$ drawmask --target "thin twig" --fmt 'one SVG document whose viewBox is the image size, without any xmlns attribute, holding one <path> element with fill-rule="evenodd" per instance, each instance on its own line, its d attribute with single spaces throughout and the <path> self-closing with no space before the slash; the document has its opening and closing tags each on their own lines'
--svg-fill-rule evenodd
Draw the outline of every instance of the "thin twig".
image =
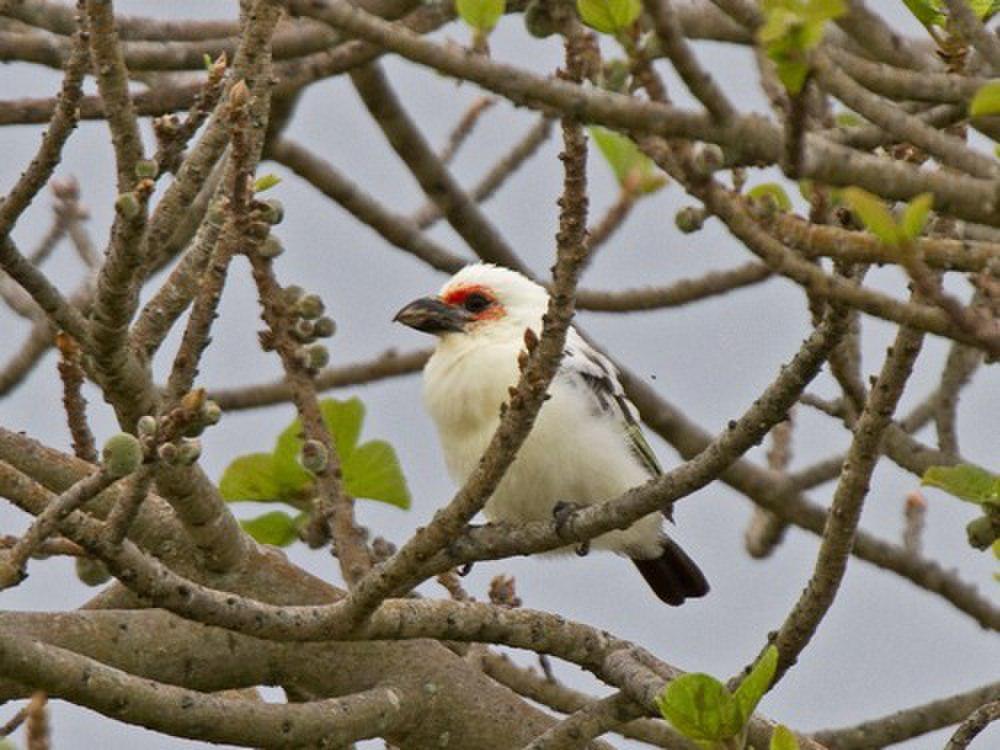
<svg viewBox="0 0 1000 750">
<path fill-rule="evenodd" d="M 82 387 L 85 377 L 82 367 L 80 346 L 64 332 L 56 335 L 56 343 L 61 356 L 58 368 L 63 387 L 63 402 L 73 443 L 74 455 L 90 463 L 97 463 L 97 453 L 95 441 L 88 422 L 86 410 L 87 401 L 82 392 Z"/>
<path fill-rule="evenodd" d="M 1000 719 L 1000 700 L 996 700 L 979 708 L 966 718 L 951 737 L 944 750 L 964 750 L 972 741 L 978 735 L 991 723 Z"/>
<path fill-rule="evenodd" d="M 878 379 L 873 387 L 855 428 L 853 440 L 837 487 L 810 583 L 772 640 L 779 650 L 779 664 L 772 686 L 795 663 L 833 602 L 844 575 L 872 473 L 879 458 L 879 444 L 908 378 L 921 347 L 922 335 L 910 329 L 901 328 L 888 354 Z"/>
</svg>

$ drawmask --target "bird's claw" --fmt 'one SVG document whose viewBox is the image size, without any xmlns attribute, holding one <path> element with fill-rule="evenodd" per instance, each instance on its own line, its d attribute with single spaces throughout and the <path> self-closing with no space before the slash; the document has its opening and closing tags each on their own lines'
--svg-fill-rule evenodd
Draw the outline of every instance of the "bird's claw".
<svg viewBox="0 0 1000 750">
<path fill-rule="evenodd" d="M 472 571 L 474 564 L 473 562 L 467 562 L 457 569 L 457 575 L 461 577 L 465 577 Z"/>
<path fill-rule="evenodd" d="M 559 501 L 553 506 L 552 515 L 554 521 L 556 534 L 561 538 L 565 536 L 566 529 L 574 514 L 579 510 L 580 506 L 573 503 L 563 501 Z"/>
<path fill-rule="evenodd" d="M 586 540 L 575 547 L 574 550 L 577 556 L 582 557 L 587 556 L 590 551 L 590 540 Z"/>
</svg>

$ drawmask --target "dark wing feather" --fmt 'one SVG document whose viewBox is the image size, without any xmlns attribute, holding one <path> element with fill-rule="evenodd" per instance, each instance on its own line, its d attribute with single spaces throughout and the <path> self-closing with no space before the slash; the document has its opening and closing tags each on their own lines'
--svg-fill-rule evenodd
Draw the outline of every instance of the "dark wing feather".
<svg viewBox="0 0 1000 750">
<path fill-rule="evenodd" d="M 595 414 L 614 420 L 620 427 L 633 454 L 653 477 L 663 474 L 660 464 L 643 434 L 634 405 L 627 399 L 615 368 L 609 359 L 589 346 L 575 331 L 571 329 L 559 373 L 575 385 L 582 385 L 591 397 Z"/>
</svg>

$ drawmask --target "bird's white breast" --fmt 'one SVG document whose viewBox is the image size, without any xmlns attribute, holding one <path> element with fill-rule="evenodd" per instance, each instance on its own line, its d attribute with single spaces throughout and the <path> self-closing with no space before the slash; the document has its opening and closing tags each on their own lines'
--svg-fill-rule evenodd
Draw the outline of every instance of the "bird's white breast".
<svg viewBox="0 0 1000 750">
<path fill-rule="evenodd" d="M 628 447 L 619 423 L 594 412 L 589 395 L 568 379 L 557 377 L 532 429 L 516 459 L 483 510 L 490 521 L 522 522 L 551 520 L 553 507 L 560 501 L 588 504 L 609 499 L 650 479 Z M 521 346 L 505 342 L 475 342 L 462 335 L 443 339 L 424 370 L 424 396 L 426 407 L 436 423 L 449 472 L 461 484 L 475 468 L 498 426 L 501 405 L 508 399 L 508 389 L 518 381 L 517 356 Z M 595 546 L 626 552 L 636 556 L 655 556 L 660 548 L 660 519 L 655 514 L 642 519 L 627 530 L 611 532 L 595 540 Z"/>
</svg>

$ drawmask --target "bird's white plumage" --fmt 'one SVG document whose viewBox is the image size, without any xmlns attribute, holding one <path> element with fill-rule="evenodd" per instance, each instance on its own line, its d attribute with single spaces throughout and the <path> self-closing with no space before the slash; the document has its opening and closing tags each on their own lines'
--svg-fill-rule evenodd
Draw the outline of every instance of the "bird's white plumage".
<svg viewBox="0 0 1000 750">
<path fill-rule="evenodd" d="M 637 436 L 645 452 L 637 449 L 634 407 L 625 399 L 612 364 L 571 329 L 566 340 L 566 353 L 533 428 L 483 512 L 490 521 L 518 522 L 551 520 L 554 506 L 561 501 L 588 505 L 609 499 L 649 480 L 656 468 L 641 436 Z M 519 376 L 517 361 L 526 327 L 539 333 L 548 298 L 545 289 L 515 272 L 489 265 L 477 265 L 464 268 L 445 285 L 439 296 L 446 299 L 451 290 L 465 286 L 480 286 L 490 289 L 503 309 L 503 315 L 470 325 L 465 332 L 443 334 L 424 371 L 424 401 L 437 426 L 448 469 L 457 482 L 463 482 L 475 468 L 499 423 L 500 409 Z M 592 547 L 608 549 L 639 559 L 657 558 L 662 552 L 661 517 L 651 513 L 626 530 L 610 532 L 594 540 Z"/>
</svg>

